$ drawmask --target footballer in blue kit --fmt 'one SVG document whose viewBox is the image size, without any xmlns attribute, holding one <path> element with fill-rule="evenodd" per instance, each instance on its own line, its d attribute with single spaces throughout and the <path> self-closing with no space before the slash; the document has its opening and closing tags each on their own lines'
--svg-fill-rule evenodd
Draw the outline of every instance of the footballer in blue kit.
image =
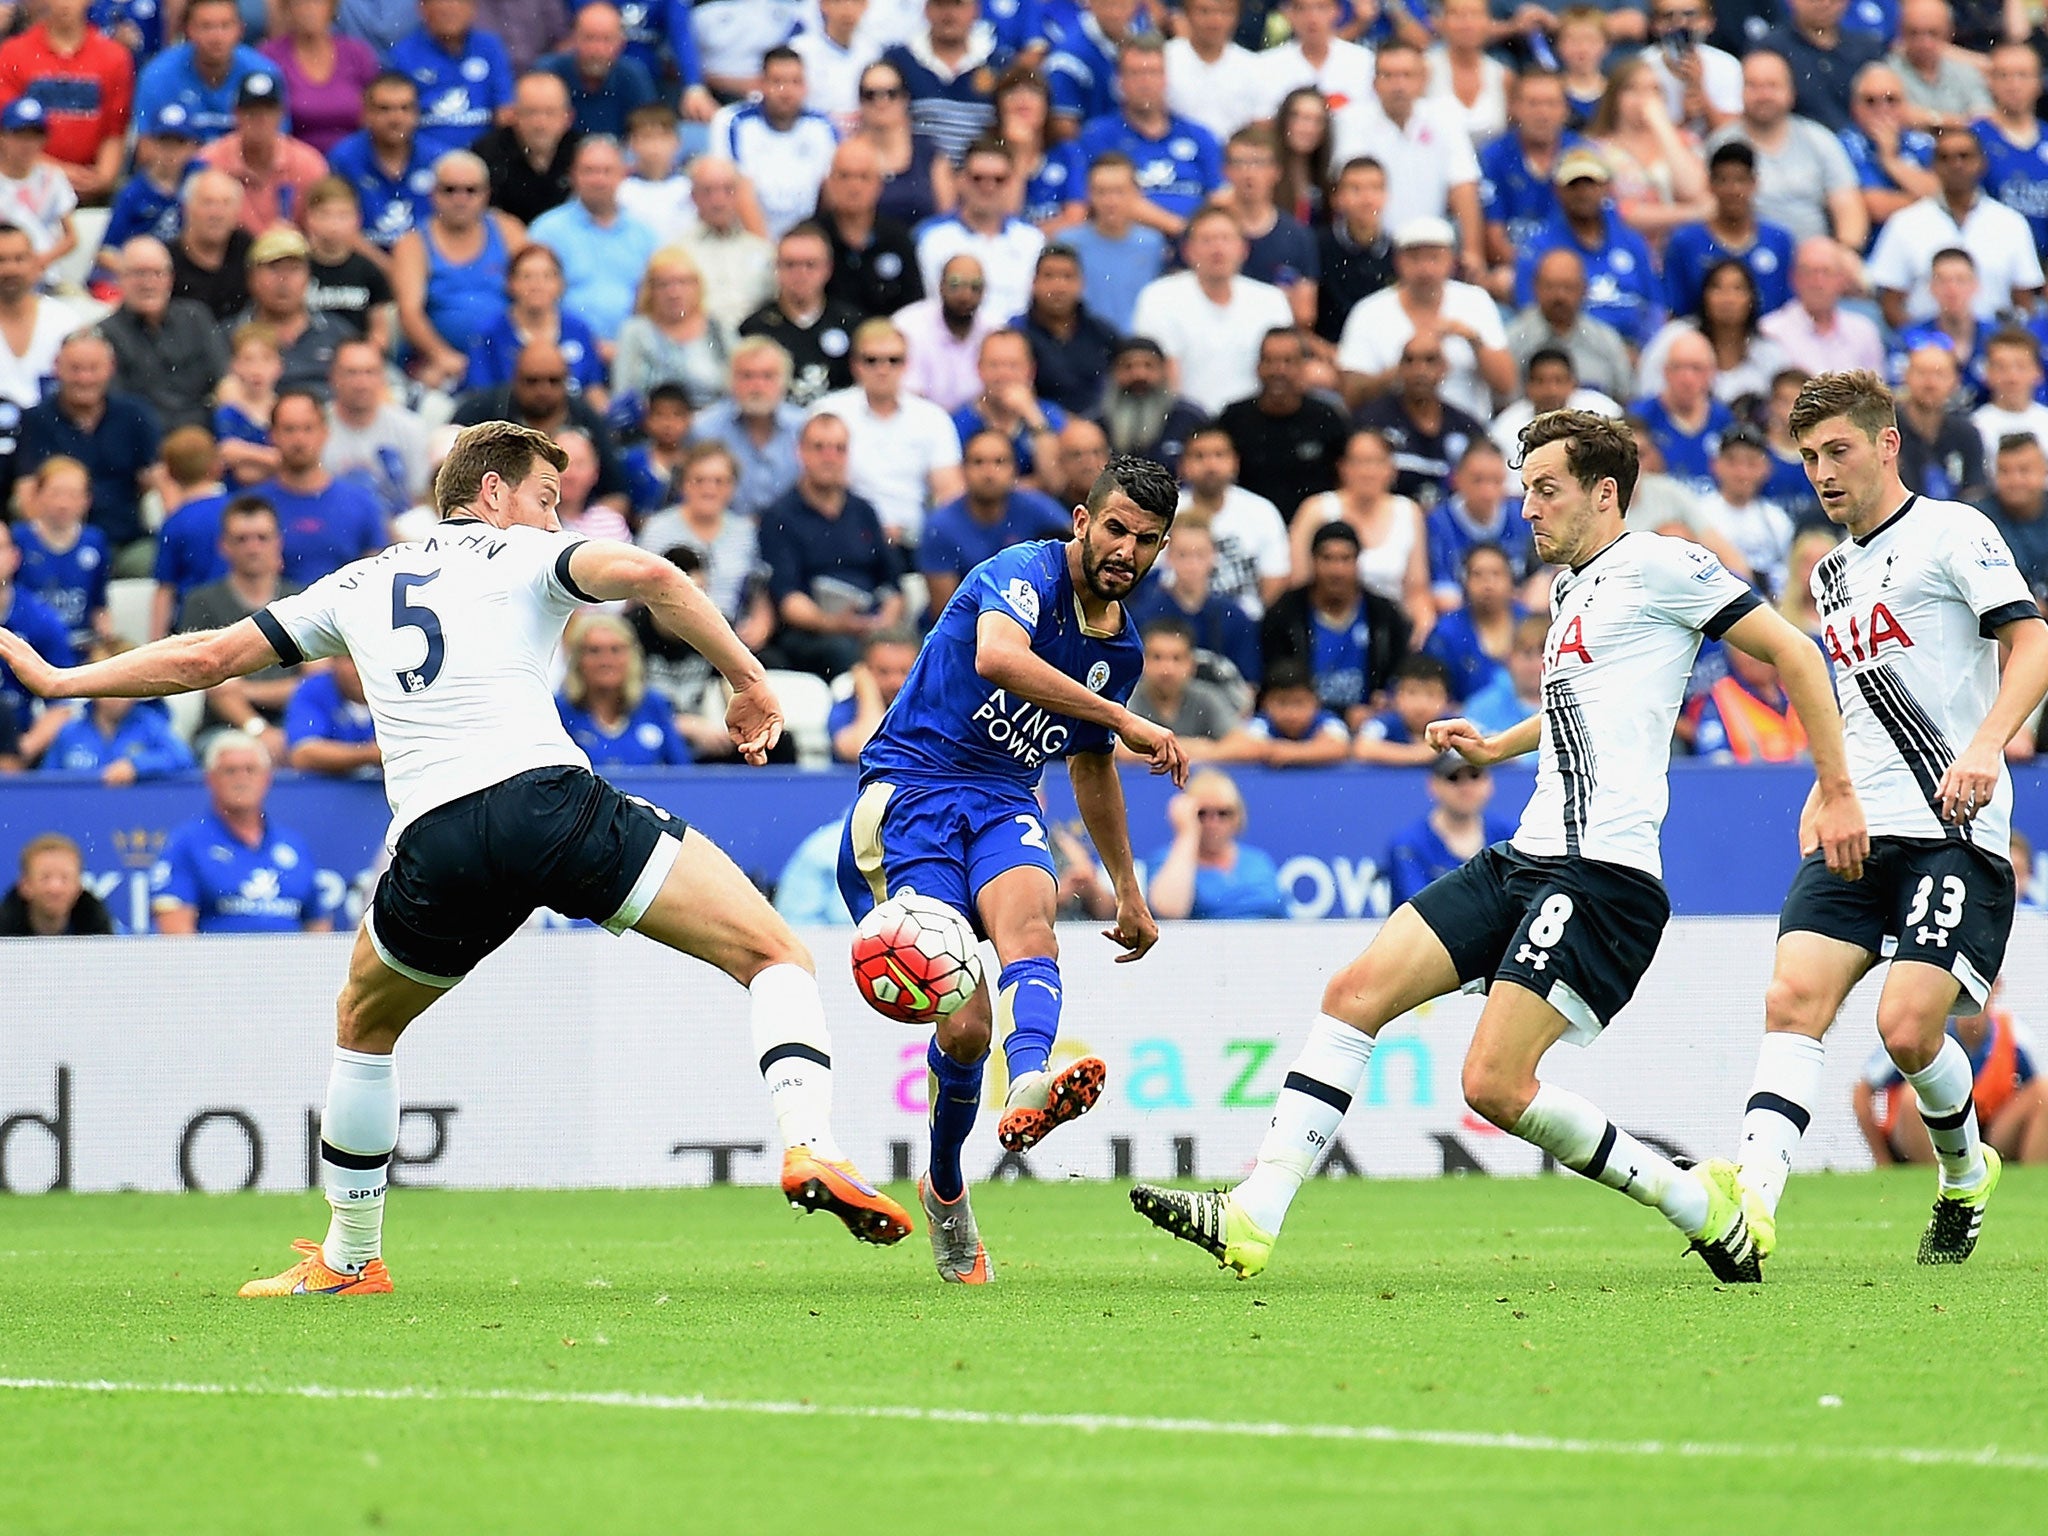
<svg viewBox="0 0 2048 1536">
<path fill-rule="evenodd" d="M 1158 932 L 1137 879 L 1113 748 L 1118 739 L 1178 784 L 1186 778 L 1187 758 L 1172 733 L 1133 716 L 1124 706 L 1142 673 L 1142 647 L 1123 604 L 1157 559 L 1178 506 L 1178 486 L 1162 465 L 1134 455 L 1113 457 L 1074 514 L 1072 538 L 1015 545 L 974 567 L 945 607 L 890 709 L 861 755 L 858 794 L 840 841 L 839 885 L 856 922 L 885 899 L 911 892 L 952 905 L 994 944 L 1001 965 L 992 1000 L 987 986 L 939 1025 L 929 1050 L 931 1167 L 920 1185 L 939 1271 L 949 1282 L 982 1283 L 994 1278 L 968 1206 L 959 1153 L 976 1118 L 995 1012 L 1003 1013 L 1009 1085 L 998 1136 L 1006 1149 L 1021 1152 L 1094 1105 L 1107 1069 L 1094 1057 L 1048 1071 L 1063 1000 L 1054 933 L 1056 872 L 1035 790 L 1048 761 L 1066 758 L 1078 808 L 1117 892 L 1117 918 L 1106 934 L 1136 960 L 1155 944 Z"/>
</svg>

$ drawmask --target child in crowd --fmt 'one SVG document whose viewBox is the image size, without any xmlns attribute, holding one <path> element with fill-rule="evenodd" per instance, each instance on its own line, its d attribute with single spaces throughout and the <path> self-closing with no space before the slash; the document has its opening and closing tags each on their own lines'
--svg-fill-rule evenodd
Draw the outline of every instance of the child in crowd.
<svg viewBox="0 0 2048 1536">
<path fill-rule="evenodd" d="M 698 221 L 691 195 L 690 178 L 679 171 L 681 143 L 675 109 L 663 103 L 636 108 L 627 118 L 627 146 L 631 173 L 617 191 L 620 207 L 654 231 L 663 247 L 686 238 L 695 231 Z"/>
<path fill-rule="evenodd" d="M 1565 11 L 1558 19 L 1554 46 L 1565 89 L 1569 113 L 1568 128 L 1583 131 L 1593 118 L 1607 89 L 1608 79 L 1603 67 L 1608 49 L 1604 13 L 1590 6 L 1581 6 Z"/>
<path fill-rule="evenodd" d="M 1763 438 L 1749 428 L 1740 428 L 1723 436 L 1712 466 L 1717 490 L 1701 498 L 1701 508 L 1718 533 L 1744 557 L 1753 582 L 1768 596 L 1774 596 L 1783 589 L 1793 533 L 1792 519 L 1781 507 L 1763 497 L 1762 490 L 1770 474 L 1771 458 Z"/>
<path fill-rule="evenodd" d="M 216 390 L 213 428 L 227 479 L 239 486 L 255 485 L 275 474 L 281 460 L 270 440 L 269 424 L 283 367 L 278 338 L 270 327 L 254 321 L 240 326 L 232 335 L 230 372 Z"/>
<path fill-rule="evenodd" d="M 1323 707 L 1315 691 L 1312 674 L 1303 662 L 1283 659 L 1272 666 L 1259 697 L 1259 709 L 1247 726 L 1248 733 L 1263 745 L 1259 760 L 1270 766 L 1311 766 L 1342 762 L 1351 752 L 1350 734 L 1341 718 Z"/>
<path fill-rule="evenodd" d="M 621 456 L 636 521 L 678 502 L 678 477 L 693 419 L 687 392 L 678 384 L 665 383 L 654 386 L 649 392 L 641 426 L 646 439 Z"/>
<path fill-rule="evenodd" d="M 96 639 L 112 634 L 106 598 L 112 557 L 104 533 L 85 524 L 91 505 L 91 478 L 85 466 L 73 457 L 55 456 L 43 462 L 22 489 L 21 498 L 25 519 L 12 530 L 20 561 L 16 581 L 55 610 L 67 626 L 73 647 L 82 652 Z"/>
<path fill-rule="evenodd" d="M 344 323 L 385 353 L 389 347 L 389 312 L 395 296 L 383 271 L 364 254 L 359 200 L 353 187 L 340 176 L 325 176 L 307 189 L 303 223 L 311 254 L 306 305 Z"/>
<path fill-rule="evenodd" d="M 119 284 L 122 247 L 135 236 L 149 235 L 168 244 L 177 238 L 182 228 L 181 189 L 196 165 L 199 141 L 192 129 L 189 111 L 182 103 L 168 102 L 140 122 L 134 153 L 134 169 L 113 200 L 104 239 L 95 263 L 94 284 Z"/>
<path fill-rule="evenodd" d="M 157 488 L 165 515 L 159 531 L 154 577 L 158 585 L 153 604 L 151 638 L 160 638 L 171 631 L 187 593 L 228 575 L 228 564 L 219 547 L 221 513 L 229 496 L 220 476 L 218 445 L 210 432 L 196 424 L 174 429 L 162 442 Z"/>
<path fill-rule="evenodd" d="M 187 771 L 195 766 L 194 754 L 172 725 L 168 710 L 160 700 L 105 698 L 89 701 L 58 733 L 39 764 L 44 772 L 96 772 L 107 785 L 119 786 Z M 91 649 L 92 661 L 105 661 L 133 648 L 125 641 L 104 638 Z"/>
<path fill-rule="evenodd" d="M 1392 707 L 1369 717 L 1359 728 L 1354 755 L 1360 762 L 1389 765 L 1428 766 L 1439 754 L 1423 739 L 1427 724 L 1447 716 L 1451 695 L 1451 681 L 1448 669 L 1435 657 L 1416 653 L 1406 658 L 1395 668 Z"/>
<path fill-rule="evenodd" d="M 47 141 L 47 113 L 39 99 L 23 95 L 0 110 L 0 207 L 7 221 L 27 232 L 32 243 L 40 283 L 45 282 L 48 269 L 76 248 L 77 240 L 71 217 L 78 204 L 77 195 L 62 169 L 42 154 Z"/>
</svg>

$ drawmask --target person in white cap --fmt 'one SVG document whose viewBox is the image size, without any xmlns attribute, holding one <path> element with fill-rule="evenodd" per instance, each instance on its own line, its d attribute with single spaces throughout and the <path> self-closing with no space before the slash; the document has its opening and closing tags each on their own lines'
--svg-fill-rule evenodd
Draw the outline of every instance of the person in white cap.
<svg viewBox="0 0 2048 1536">
<path fill-rule="evenodd" d="M 0 203 L 4 203 L 7 219 L 30 235 L 39 284 L 47 270 L 73 250 L 77 243 L 71 216 L 79 201 L 67 176 L 44 155 L 49 119 L 42 101 L 23 95 L 0 109 Z"/>
<path fill-rule="evenodd" d="M 1424 216 L 1399 225 L 1394 233 L 1396 284 L 1358 302 L 1346 320 L 1339 342 L 1337 359 L 1346 401 L 1353 409 L 1393 388 L 1403 347 L 1420 330 L 1440 333 L 1449 373 L 1441 392 L 1443 400 L 1482 420 L 1492 419 L 1494 396 L 1507 397 L 1515 391 L 1515 371 L 1497 306 L 1482 287 L 1452 279 L 1454 235 L 1448 221 Z"/>
</svg>

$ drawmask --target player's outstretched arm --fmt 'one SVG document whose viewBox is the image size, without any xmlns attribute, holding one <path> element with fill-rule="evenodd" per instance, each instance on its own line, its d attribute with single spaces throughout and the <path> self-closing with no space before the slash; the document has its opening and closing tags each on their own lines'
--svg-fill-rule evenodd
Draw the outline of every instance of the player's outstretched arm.
<svg viewBox="0 0 2048 1536">
<path fill-rule="evenodd" d="M 1723 641 L 1774 667 L 1807 736 L 1817 784 L 1808 811 L 1801 814 L 1802 839 L 1815 839 L 1831 871 L 1851 881 L 1859 879 L 1869 848 L 1868 827 L 1847 768 L 1842 719 L 1826 663 L 1814 641 L 1768 605 L 1757 605 L 1725 631 Z"/>
<path fill-rule="evenodd" d="M 1158 929 L 1137 878 L 1129 836 L 1126 806 L 1115 761 L 1109 753 L 1085 753 L 1068 758 L 1068 769 L 1078 808 L 1099 857 L 1111 879 L 1117 902 L 1115 923 L 1104 935 L 1127 951 L 1116 958 L 1118 964 L 1141 958 L 1158 941 Z"/>
<path fill-rule="evenodd" d="M 279 663 L 281 658 L 252 619 L 244 619 L 227 628 L 169 636 L 106 660 L 65 668 L 52 666 L 28 643 L 10 631 L 0 630 L 0 657 L 29 691 L 45 698 L 123 697 L 146 698 L 201 691 Z"/>
<path fill-rule="evenodd" d="M 1140 719 L 1116 701 L 1099 695 L 1037 656 L 1031 649 L 1031 635 L 1020 623 L 996 610 L 982 612 L 977 625 L 976 666 L 978 676 L 1018 697 L 1065 716 L 1104 726 L 1134 752 L 1149 760 L 1152 773 L 1170 775 L 1176 786 L 1184 785 L 1189 767 L 1186 754 L 1172 731 Z"/>
<path fill-rule="evenodd" d="M 1432 722 L 1425 729 L 1425 740 L 1433 749 L 1454 751 L 1475 765 L 1487 767 L 1537 750 L 1541 739 L 1542 717 L 1539 713 L 1494 736 L 1487 736 L 1468 720 L 1460 718 Z"/>
<path fill-rule="evenodd" d="M 2032 615 L 2001 625 L 1996 633 L 2005 656 L 1998 693 L 1979 730 L 1946 772 L 1936 794 L 1941 815 L 1952 823 L 1966 824 L 1989 803 L 1997 787 L 2005 746 L 2039 707 L 2048 690 L 2048 625 Z"/>
<path fill-rule="evenodd" d="M 717 670 L 734 692 L 727 710 L 727 728 L 744 761 L 759 766 L 782 737 L 784 718 L 759 659 L 743 644 L 719 610 L 693 582 L 667 560 L 631 545 L 608 540 L 590 540 L 573 547 L 568 571 L 580 591 L 601 601 L 636 600 L 644 603 L 664 630 L 691 645 Z"/>
</svg>

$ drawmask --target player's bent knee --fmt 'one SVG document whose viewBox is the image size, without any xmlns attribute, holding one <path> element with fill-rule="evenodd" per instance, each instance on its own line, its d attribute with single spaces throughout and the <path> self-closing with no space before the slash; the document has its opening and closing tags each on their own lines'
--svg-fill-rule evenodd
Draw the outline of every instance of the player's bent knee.
<svg viewBox="0 0 2048 1536">
<path fill-rule="evenodd" d="M 1468 1108 L 1502 1130 L 1512 1130 L 1534 1097 L 1536 1086 L 1534 1079 L 1526 1074 L 1508 1070 L 1493 1062 L 1470 1056 L 1463 1067 L 1461 1086 Z"/>
<path fill-rule="evenodd" d="M 968 1002 L 953 1014 L 939 1021 L 934 1035 L 942 1053 L 964 1065 L 970 1065 L 988 1055 L 992 1038 L 992 1016 L 987 1000 L 987 987 L 985 984 Z"/>
<path fill-rule="evenodd" d="M 1391 1016 L 1390 998 L 1398 981 L 1393 966 L 1369 949 L 1335 973 L 1327 984 L 1323 997 L 1322 1011 L 1330 1017 L 1340 1019 L 1368 1033 L 1373 1032 Z"/>
<path fill-rule="evenodd" d="M 1885 1007 L 1881 1004 L 1877 1021 L 1880 1035 L 1888 1055 L 1901 1072 L 1912 1073 L 1923 1070 L 1932 1063 L 1939 1052 L 1945 1035 L 1943 1018 L 1935 1020 L 1931 1028 L 1917 1010 Z"/>
<path fill-rule="evenodd" d="M 1766 1031 L 1797 1033 L 1819 1039 L 1831 1022 L 1825 999 L 1815 987 L 1791 975 L 1776 974 L 1768 984 L 1765 1000 Z"/>
</svg>

